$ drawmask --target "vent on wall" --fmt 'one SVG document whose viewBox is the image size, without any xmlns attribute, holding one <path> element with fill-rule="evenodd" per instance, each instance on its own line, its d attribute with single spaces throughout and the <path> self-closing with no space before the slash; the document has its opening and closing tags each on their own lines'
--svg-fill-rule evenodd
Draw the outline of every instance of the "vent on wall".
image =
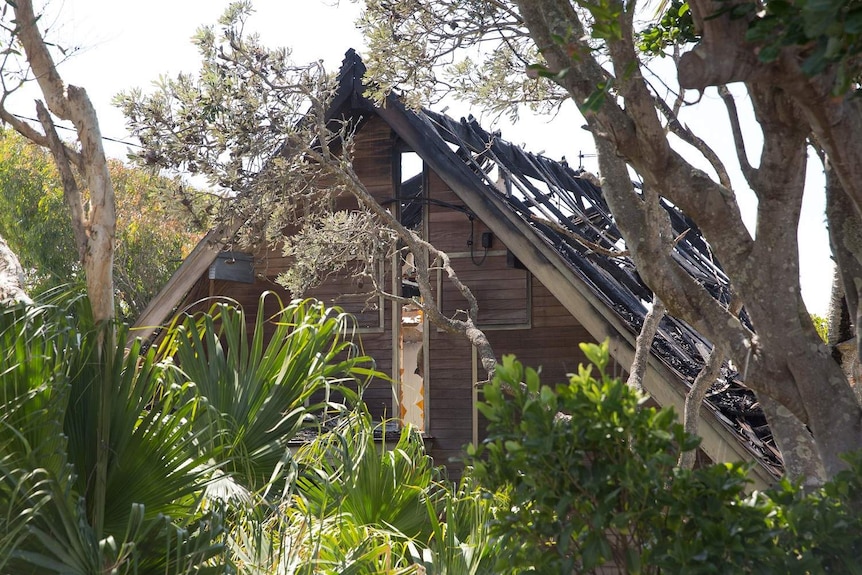
<svg viewBox="0 0 862 575">
<path fill-rule="evenodd" d="M 212 280 L 222 280 L 246 283 L 254 283 L 254 257 L 250 254 L 239 252 L 221 252 L 210 267 L 208 277 Z"/>
<path fill-rule="evenodd" d="M 506 255 L 506 259 L 507 267 L 509 268 L 525 270 L 527 269 L 525 265 L 515 256 L 513 252 L 507 250 Z"/>
</svg>

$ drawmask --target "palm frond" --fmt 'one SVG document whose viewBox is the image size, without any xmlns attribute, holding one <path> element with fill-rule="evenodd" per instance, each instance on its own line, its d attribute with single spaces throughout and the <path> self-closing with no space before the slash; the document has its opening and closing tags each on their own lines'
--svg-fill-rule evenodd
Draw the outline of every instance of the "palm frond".
<svg viewBox="0 0 862 575">
<path fill-rule="evenodd" d="M 147 564 L 160 573 L 198 572 L 203 566 L 224 567 L 215 557 L 223 552 L 219 514 L 200 510 L 197 503 L 212 466 L 195 444 L 195 414 L 200 411 L 197 398 L 164 387 L 164 368 L 154 361 L 154 351 L 139 358 L 137 345 L 127 354 L 122 345 L 112 345 L 112 326 L 95 327 L 84 309 L 86 301 L 74 300 L 64 306 L 19 307 L 0 311 L 0 510 L 0 547 L 4 572 L 63 573 L 94 573 L 112 564 L 117 572 L 148 573 Z M 93 487 L 98 450 L 107 456 L 106 495 L 102 509 L 94 509 Z M 103 415 L 111 432 L 101 444 L 96 430 Z M 103 519 L 101 530 L 95 527 L 94 518 L 97 514 Z M 112 399 L 105 410 L 105 388 Z"/>
<path fill-rule="evenodd" d="M 297 487 L 311 516 L 322 517 L 336 514 L 360 525 L 370 525 L 404 534 L 407 538 L 427 541 L 431 534 L 427 513 L 426 503 L 436 509 L 440 502 L 440 491 L 434 483 L 437 473 L 429 456 L 425 454 L 421 436 L 411 427 L 402 429 L 394 446 L 386 449 L 381 441 L 385 436 L 383 424 L 374 425 L 366 412 L 358 411 L 351 414 L 335 429 L 300 449 L 297 455 L 298 464 L 308 471 L 298 478 Z"/>
<path fill-rule="evenodd" d="M 301 428 L 309 413 L 322 410 L 336 390 L 341 395 L 350 393 L 347 383 L 355 384 L 366 376 L 371 359 L 357 354 L 355 345 L 347 338 L 350 318 L 313 300 L 296 300 L 284 307 L 277 301 L 280 311 L 268 318 L 262 313 L 257 314 L 250 335 L 246 313 L 242 309 L 223 302 L 216 303 L 208 313 L 188 318 L 172 329 L 160 352 L 176 359 L 176 383 L 194 382 L 196 392 L 205 399 L 211 417 L 201 429 L 203 442 L 219 447 L 217 460 L 225 464 L 225 470 L 244 482 L 250 490 L 262 489 L 268 484 L 288 452 L 287 443 Z M 265 293 L 261 297 L 258 310 L 267 309 L 267 298 L 278 298 L 273 293 Z M 317 397 L 321 403 L 310 404 Z"/>
</svg>

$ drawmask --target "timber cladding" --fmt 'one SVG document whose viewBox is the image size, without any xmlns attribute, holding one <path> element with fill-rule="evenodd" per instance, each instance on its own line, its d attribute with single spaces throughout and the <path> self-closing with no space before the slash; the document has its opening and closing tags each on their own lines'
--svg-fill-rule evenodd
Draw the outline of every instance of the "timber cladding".
<svg viewBox="0 0 862 575">
<path fill-rule="evenodd" d="M 490 241 L 482 242 L 483 234 L 490 234 L 490 229 L 474 215 L 460 209 L 464 205 L 442 180 L 432 173 L 427 177 L 429 198 L 426 237 L 432 244 L 449 253 L 453 267 L 475 295 L 479 305 L 479 325 L 485 330 L 498 358 L 504 354 L 514 354 L 525 364 L 542 370 L 543 380 L 549 383 L 564 381 L 567 373 L 577 371 L 577 365 L 585 360 L 578 347 L 578 343 L 591 340 L 590 335 L 561 303 L 535 278 L 521 266 L 516 266 L 505 245 L 491 234 Z M 453 476 L 460 473 L 464 445 L 484 436 L 485 425 L 475 408 L 474 385 L 486 377 L 474 361 L 472 348 L 466 339 L 431 328 L 429 342 L 429 371 L 426 382 L 429 414 L 428 434 L 433 438 L 431 454 L 438 463 L 447 463 Z M 450 316 L 465 304 L 463 299 L 443 274 L 439 274 L 437 286 L 441 309 Z"/>
<path fill-rule="evenodd" d="M 474 375 L 471 346 L 462 338 L 431 329 L 430 348 L 430 374 L 426 385 L 429 391 L 430 422 L 428 432 L 433 439 L 432 455 L 437 463 L 447 463 L 454 476 L 460 473 L 461 466 L 458 461 L 463 454 L 463 446 L 473 440 L 473 419 L 479 416 L 474 409 L 472 387 L 477 379 L 481 381 L 486 376 L 480 371 Z M 549 384 L 565 381 L 568 373 L 576 372 L 578 364 L 586 362 L 578 347 L 579 343 L 592 340 L 590 335 L 554 297 L 536 279 L 532 277 L 531 303 L 535 321 L 530 328 L 506 330 L 488 330 L 487 335 L 498 357 L 504 354 L 515 354 L 524 364 L 541 370 L 542 381 Z M 484 421 L 480 418 L 478 423 L 480 441 L 484 436 Z"/>
<path fill-rule="evenodd" d="M 486 132 L 472 116 L 458 121 L 430 110 L 408 110 L 393 92 L 382 106 L 365 98 L 361 81 L 365 68 L 355 51 L 347 52 L 329 117 L 357 120 L 353 164 L 356 173 L 372 196 L 451 257 L 452 265 L 479 299 L 479 321 L 498 356 L 513 352 L 525 364 L 541 368 L 544 383 L 558 383 L 583 360 L 578 343 L 608 338 L 614 360 L 630 364 L 634 339 L 652 296 L 626 254 L 603 255 L 602 250 L 617 250 L 621 238 L 596 180 L 562 163 L 528 153 L 493 132 Z M 357 315 L 363 351 L 375 359 L 377 368 L 392 378 L 373 381 L 364 398 L 375 417 L 389 417 L 402 413 L 395 401 L 403 372 L 409 379 L 411 421 L 423 421 L 438 464 L 460 455 L 463 444 L 481 439 L 482 424 L 475 410 L 475 381 L 481 379 L 473 349 L 464 338 L 452 336 L 423 324 L 413 309 L 407 314 L 409 337 L 402 338 L 402 306 L 367 296 L 368 282 L 351 274 L 335 275 L 313 292 L 328 304 L 340 305 Z M 207 278 L 206 269 L 221 251 L 232 248 L 233 239 L 242 222 L 230 220 L 206 235 L 135 324 L 136 335 L 148 337 L 173 314 L 208 296 L 227 296 L 243 304 L 253 322 L 260 292 L 271 289 L 287 301 L 291 297 L 274 279 L 291 265 L 276 247 L 254 251 L 254 283 Z M 654 343 L 645 386 L 660 404 L 680 407 L 688 386 L 703 363 L 701 348 L 711 344 L 685 323 L 667 315 Z M 760 414 L 727 410 L 716 404 L 701 426 L 704 449 L 717 460 L 755 460 L 752 476 L 762 488 L 782 471 L 768 428 L 752 441 L 746 431 Z M 694 278 L 708 283 L 720 301 L 729 299 L 729 282 L 693 225 L 674 205 L 663 204 L 680 239 L 674 250 Z M 385 262 L 377 277 L 392 293 L 416 294 L 408 265 Z M 457 314 L 465 302 L 441 274 L 429 279 L 445 313 Z M 721 378 L 729 392 L 746 394 L 731 366 Z M 341 209 L 356 209 L 352 199 L 343 195 L 332 202 Z M 613 375 L 624 375 L 615 362 Z"/>
</svg>

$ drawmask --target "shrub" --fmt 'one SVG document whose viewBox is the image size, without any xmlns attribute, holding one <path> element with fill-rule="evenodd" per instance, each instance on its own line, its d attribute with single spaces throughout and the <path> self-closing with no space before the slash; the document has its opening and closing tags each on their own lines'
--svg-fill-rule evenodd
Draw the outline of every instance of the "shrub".
<svg viewBox="0 0 862 575">
<path fill-rule="evenodd" d="M 615 565 L 629 573 L 783 573 L 862 572 L 854 564 L 861 551 L 862 456 L 850 458 L 851 468 L 820 491 L 807 495 L 785 481 L 769 492 L 748 494 L 745 464 L 717 464 L 690 471 L 676 467 L 679 451 L 697 448 L 699 439 L 685 433 L 671 410 L 643 406 L 644 397 L 604 372 L 609 360 L 608 345 L 581 344 L 581 348 L 590 361 L 565 383 L 552 387 L 541 384 L 538 373 L 507 356 L 498 367 L 494 380 L 484 387 L 484 403 L 479 406 L 489 422 L 487 440 L 477 449 L 467 448 L 473 477 L 497 498 L 507 498 L 507 504 L 496 506 L 491 528 L 499 543 L 496 571 L 502 573 L 595 573 L 605 565 Z"/>
</svg>

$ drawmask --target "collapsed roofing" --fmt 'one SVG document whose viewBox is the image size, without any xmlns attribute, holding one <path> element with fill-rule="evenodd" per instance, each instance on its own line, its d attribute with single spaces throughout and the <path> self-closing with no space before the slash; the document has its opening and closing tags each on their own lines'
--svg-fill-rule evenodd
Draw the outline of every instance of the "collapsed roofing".
<svg viewBox="0 0 862 575">
<path fill-rule="evenodd" d="M 375 115 L 383 119 L 405 146 L 415 152 L 464 202 L 458 209 L 479 218 L 595 338 L 614 337 L 625 347 L 616 351 L 624 357 L 631 352 L 653 294 L 641 280 L 631 259 L 621 252 L 624 244 L 599 187 L 589 175 L 539 155 L 531 154 L 480 127 L 472 117 L 458 121 L 428 110 L 408 110 L 393 93 L 381 107 L 365 97 L 362 80 L 366 67 L 352 49 L 346 55 L 338 79 L 339 85 L 329 111 L 329 119 L 352 118 L 358 126 Z M 781 457 L 753 393 L 743 387 L 740 375 L 726 363 L 706 399 L 707 427 L 701 426 L 704 451 L 711 444 L 715 456 L 734 459 L 751 459 L 760 464 L 752 471 L 756 479 L 767 485 L 782 474 Z M 711 343 L 684 322 L 665 315 L 652 345 L 652 359 L 646 378 L 658 385 L 650 391 L 661 404 L 680 406 L 712 347 Z M 203 238 L 136 321 L 132 335 L 146 339 L 154 335 L 237 230 L 238 222 L 232 230 L 214 229 Z M 680 235 L 672 256 L 717 299 L 726 304 L 729 300 L 729 282 L 694 223 L 672 205 L 665 203 L 675 233 Z M 403 187 L 402 216 L 417 219 L 423 201 L 417 195 L 421 190 L 418 180 Z"/>
<path fill-rule="evenodd" d="M 457 147 L 459 157 L 487 180 L 487 193 L 501 194 L 491 174 L 502 173 L 505 190 L 502 194 L 508 206 L 531 226 L 537 235 L 547 242 L 600 299 L 627 323 L 634 334 L 639 332 L 653 294 L 642 282 L 631 259 L 625 255 L 605 255 L 614 252 L 621 253 L 624 243 L 600 189 L 582 171 L 574 170 L 565 163 L 533 155 L 501 139 L 500 135 L 484 131 L 472 117 L 458 122 L 439 114 L 423 110 L 441 138 Z M 754 394 L 743 386 L 739 374 L 725 364 L 721 378 L 710 389 L 707 405 L 740 435 L 758 456 L 768 461 L 774 473 L 781 474 L 781 460 Z M 729 281 L 693 221 L 669 203 L 663 202 L 678 241 L 673 252 L 673 258 L 716 298 L 726 305 L 730 300 Z M 653 353 L 689 386 L 703 367 L 712 344 L 683 321 L 665 314 L 652 347 Z"/>
<path fill-rule="evenodd" d="M 497 198 L 543 242 L 634 335 L 638 333 L 652 300 L 652 293 L 641 280 L 632 261 L 624 252 L 624 243 L 600 189 L 590 175 L 542 156 L 529 153 L 503 139 L 500 132 L 487 132 L 471 117 L 459 121 L 429 110 L 406 110 L 393 94 L 381 109 L 364 98 L 362 80 L 366 68 L 353 50 L 347 52 L 339 77 L 341 85 L 337 99 L 355 114 L 357 109 L 366 108 L 384 117 L 390 124 L 407 122 L 416 142 L 422 142 L 423 151 L 415 150 L 428 162 L 430 155 L 447 164 L 445 170 L 452 171 L 451 158 L 456 156 L 462 164 L 455 178 L 472 180 L 470 187 L 489 198 Z M 781 457 L 754 394 L 742 385 L 741 377 L 730 365 L 724 364 L 720 377 L 709 391 L 705 405 L 725 427 L 731 430 L 752 455 L 776 478 L 782 471 Z M 730 300 L 729 281 L 694 222 L 670 203 L 664 201 L 675 235 L 679 236 L 673 254 L 674 259 L 717 299 L 726 305 Z M 679 385 L 690 387 L 713 345 L 684 321 L 665 315 L 652 345 L 652 353 L 677 377 Z M 404 207 L 411 208 L 409 198 Z"/>
</svg>

